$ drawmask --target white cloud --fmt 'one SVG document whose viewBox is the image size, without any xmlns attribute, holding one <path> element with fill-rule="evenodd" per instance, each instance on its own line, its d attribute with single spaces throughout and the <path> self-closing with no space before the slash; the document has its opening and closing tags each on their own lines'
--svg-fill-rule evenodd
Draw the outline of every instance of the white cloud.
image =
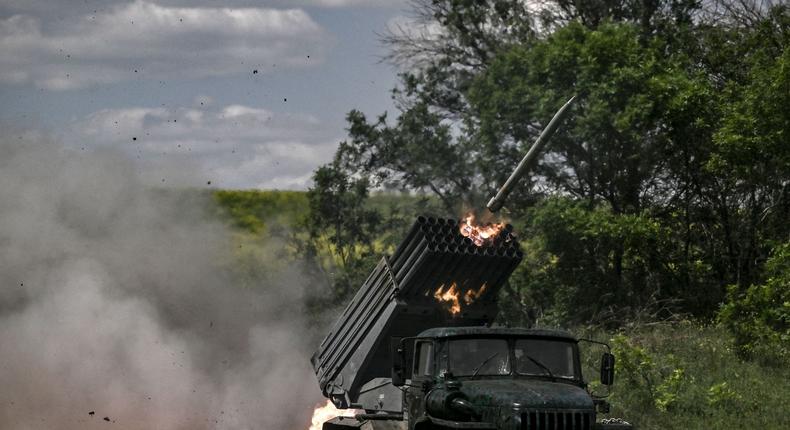
<svg viewBox="0 0 790 430">
<path fill-rule="evenodd" d="M 303 0 L 302 3 L 318 6 L 327 7 L 338 7 L 361 6 L 397 6 L 404 3 L 403 1 L 395 0 Z"/>
<path fill-rule="evenodd" d="M 108 146 L 121 149 L 139 160 L 140 169 L 149 182 L 180 185 L 203 186 L 210 180 L 214 186 L 227 188 L 304 189 L 309 186 L 312 173 L 317 166 L 330 161 L 339 140 L 336 130 L 312 116 L 303 114 L 278 113 L 267 109 L 242 105 L 204 106 L 172 109 L 144 107 L 100 110 L 74 123 L 63 139 L 72 146 L 90 149 Z"/>
<path fill-rule="evenodd" d="M 408 4 L 408 0 L 148 0 L 163 6 L 186 7 L 215 7 L 220 6 L 238 8 L 263 7 L 274 7 L 278 8 L 287 7 L 321 7 L 328 8 L 351 7 L 369 7 L 402 8 Z M 54 8 L 52 0 L 1 0 L 0 5 L 0 14 L 29 13 L 39 15 L 45 15 L 50 14 L 62 17 L 76 12 L 101 10 L 114 5 L 128 3 L 132 0 L 57 0 L 58 8 Z"/>
<path fill-rule="evenodd" d="M 0 20 L 0 83 L 31 83 L 48 89 L 63 90 L 136 78 L 165 79 L 172 77 L 203 77 L 251 73 L 254 69 L 263 74 L 273 67 L 305 67 L 321 63 L 332 38 L 300 8 L 283 10 L 256 7 L 242 8 L 176 7 L 163 6 L 142 0 L 121 4 L 108 9 L 64 18 L 67 22 L 58 22 L 37 16 L 15 15 Z"/>
</svg>

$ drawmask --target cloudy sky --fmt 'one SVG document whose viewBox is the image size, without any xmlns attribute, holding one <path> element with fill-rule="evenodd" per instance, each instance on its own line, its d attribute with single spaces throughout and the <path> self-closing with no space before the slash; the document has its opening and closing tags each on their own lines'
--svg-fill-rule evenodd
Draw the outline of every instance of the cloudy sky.
<svg viewBox="0 0 790 430">
<path fill-rule="evenodd" d="M 356 108 L 371 116 L 393 109 L 389 94 L 397 79 L 394 67 L 379 60 L 386 51 L 376 36 L 409 14 L 405 0 L 0 0 L 0 126 L 27 139 L 30 134 L 51 136 L 58 144 L 89 153 L 104 147 L 118 148 L 136 159 L 140 174 L 152 183 L 182 186 L 207 186 L 227 188 L 304 189 L 309 185 L 312 170 L 330 159 L 337 143 L 345 137 L 345 113 Z"/>
</svg>

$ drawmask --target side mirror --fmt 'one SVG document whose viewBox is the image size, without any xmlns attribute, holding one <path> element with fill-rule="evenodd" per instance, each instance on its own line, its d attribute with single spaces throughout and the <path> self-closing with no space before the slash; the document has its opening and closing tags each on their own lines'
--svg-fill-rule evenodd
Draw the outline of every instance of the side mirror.
<svg viewBox="0 0 790 430">
<path fill-rule="evenodd" d="M 404 349 L 402 346 L 401 339 L 393 339 L 391 349 L 392 365 L 391 382 L 393 386 L 399 387 L 405 385 L 405 358 Z"/>
<path fill-rule="evenodd" d="M 610 386 L 614 383 L 615 358 L 613 354 L 609 353 L 603 353 L 601 358 L 600 377 L 600 382 L 604 385 Z"/>
</svg>

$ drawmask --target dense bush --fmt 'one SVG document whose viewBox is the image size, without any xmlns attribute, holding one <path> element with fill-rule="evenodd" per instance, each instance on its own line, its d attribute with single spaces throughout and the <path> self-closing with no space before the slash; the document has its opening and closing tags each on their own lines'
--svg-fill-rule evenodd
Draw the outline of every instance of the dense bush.
<svg viewBox="0 0 790 430">
<path fill-rule="evenodd" d="M 790 394 L 790 369 L 763 367 L 756 363 L 740 361 L 732 347 L 732 338 L 726 330 L 717 326 L 703 326 L 687 321 L 675 321 L 670 324 L 643 325 L 612 336 L 610 341 L 617 359 L 615 384 L 610 398 L 613 415 L 620 416 L 644 429 L 709 429 L 742 428 L 783 429 L 790 427 L 790 420 L 786 400 Z M 606 333 L 598 332 L 600 338 Z"/>
<path fill-rule="evenodd" d="M 503 308 L 503 320 L 529 326 L 537 321 L 555 325 L 600 324 L 619 325 L 637 320 L 651 321 L 670 317 L 677 313 L 703 313 L 716 304 L 718 285 L 707 282 L 711 268 L 698 259 L 690 261 L 689 254 L 678 252 L 675 234 L 667 224 L 648 214 L 615 214 L 606 204 L 591 208 L 585 203 L 565 198 L 550 198 L 527 211 L 519 232 L 526 257 L 510 281 L 510 287 L 502 293 L 510 297 L 502 302 L 510 305 Z"/>
<path fill-rule="evenodd" d="M 766 281 L 761 284 L 752 285 L 742 292 L 736 284 L 730 287 L 727 299 L 719 313 L 719 320 L 731 330 L 735 337 L 735 344 L 740 357 L 757 358 L 763 363 L 790 365 L 790 242 L 777 246 L 765 265 Z"/>
</svg>

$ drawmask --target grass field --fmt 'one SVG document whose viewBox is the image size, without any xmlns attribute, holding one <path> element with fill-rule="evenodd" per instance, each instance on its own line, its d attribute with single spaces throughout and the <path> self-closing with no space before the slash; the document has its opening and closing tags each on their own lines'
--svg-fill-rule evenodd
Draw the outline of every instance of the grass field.
<svg viewBox="0 0 790 430">
<path fill-rule="evenodd" d="M 705 325 L 692 321 L 682 320 L 670 323 L 658 323 L 632 327 L 618 333 L 609 333 L 593 329 L 581 334 L 610 343 L 617 358 L 615 384 L 609 400 L 612 404 L 612 416 L 621 417 L 643 429 L 790 429 L 790 369 L 759 366 L 754 362 L 745 362 L 737 357 L 732 346 L 732 337 L 724 327 L 716 325 Z"/>
</svg>

